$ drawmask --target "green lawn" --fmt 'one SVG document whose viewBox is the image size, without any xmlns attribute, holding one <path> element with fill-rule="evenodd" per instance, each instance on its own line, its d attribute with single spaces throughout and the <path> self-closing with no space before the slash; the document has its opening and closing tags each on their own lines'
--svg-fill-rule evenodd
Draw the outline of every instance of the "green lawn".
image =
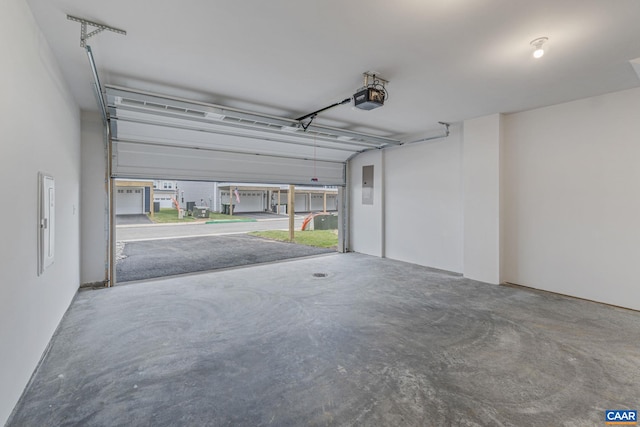
<svg viewBox="0 0 640 427">
<path fill-rule="evenodd" d="M 294 231 L 295 239 L 294 243 L 311 246 L 326 248 L 337 248 L 338 240 L 338 230 L 310 230 L 308 231 Z M 273 230 L 269 231 L 250 232 L 249 235 L 280 241 L 289 241 L 289 232 L 282 230 Z"/>
<path fill-rule="evenodd" d="M 178 210 L 173 208 L 161 208 L 159 212 L 154 213 L 154 218 L 151 220 L 155 223 L 175 223 L 190 222 L 203 221 L 207 219 L 196 218 L 189 216 L 185 215 L 183 219 L 178 219 Z M 247 219 L 240 216 L 235 215 L 233 216 L 212 212 L 210 215 L 209 219 Z"/>
</svg>

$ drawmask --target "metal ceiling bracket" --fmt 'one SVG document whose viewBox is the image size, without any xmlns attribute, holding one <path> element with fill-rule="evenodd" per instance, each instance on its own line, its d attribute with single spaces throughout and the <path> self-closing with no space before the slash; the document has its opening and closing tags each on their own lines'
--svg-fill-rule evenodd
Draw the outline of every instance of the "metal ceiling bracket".
<svg viewBox="0 0 640 427">
<path fill-rule="evenodd" d="M 84 19 L 69 15 L 67 15 L 67 19 L 72 21 L 79 22 L 81 26 L 80 46 L 85 49 L 87 40 L 93 36 L 105 30 L 111 31 L 119 34 L 126 35 L 126 31 L 116 28 Z M 87 32 L 87 26 L 91 26 L 97 28 L 91 32 Z"/>
<path fill-rule="evenodd" d="M 445 137 L 448 137 L 450 133 L 450 124 L 445 122 L 437 122 L 441 125 L 445 126 Z"/>
<path fill-rule="evenodd" d="M 450 134 L 450 123 L 444 122 L 439 121 L 438 124 L 444 126 L 444 133 L 443 135 L 439 135 L 428 137 L 423 138 L 416 140 L 405 142 L 402 145 L 417 143 L 436 139 L 447 138 Z"/>
<path fill-rule="evenodd" d="M 381 87 L 385 87 L 389 82 L 388 80 L 380 78 L 377 74 L 377 73 L 372 71 L 368 71 L 363 73 L 364 83 L 364 87 L 366 87 L 370 85 L 371 84 L 379 84 L 383 86 Z M 371 78 L 371 82 L 370 84 L 370 80 Z"/>
</svg>

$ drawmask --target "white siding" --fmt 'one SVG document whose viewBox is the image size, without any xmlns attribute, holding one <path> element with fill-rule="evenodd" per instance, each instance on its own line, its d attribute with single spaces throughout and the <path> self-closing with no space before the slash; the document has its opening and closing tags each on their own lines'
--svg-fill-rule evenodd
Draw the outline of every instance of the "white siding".
<svg viewBox="0 0 640 427">
<path fill-rule="evenodd" d="M 188 202 L 193 202 L 198 206 L 205 206 L 210 207 L 214 210 L 219 210 L 217 183 L 215 182 L 180 181 L 178 181 L 177 185 L 179 193 L 180 201 L 181 206 L 186 209 Z M 228 203 L 228 196 L 225 202 Z"/>
</svg>

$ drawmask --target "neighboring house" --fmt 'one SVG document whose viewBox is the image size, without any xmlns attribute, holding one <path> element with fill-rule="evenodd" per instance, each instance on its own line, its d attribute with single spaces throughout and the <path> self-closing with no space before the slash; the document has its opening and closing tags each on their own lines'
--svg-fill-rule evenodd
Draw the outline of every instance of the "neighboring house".
<svg viewBox="0 0 640 427">
<path fill-rule="evenodd" d="M 209 208 L 214 211 L 219 210 L 218 193 L 218 182 L 176 181 L 178 198 L 179 203 L 182 209 L 189 210 L 190 207 L 195 206 L 204 206 Z"/>
<path fill-rule="evenodd" d="M 159 203 L 159 208 L 170 208 L 174 207 L 172 198 L 176 198 L 177 190 L 177 182 L 170 180 L 154 180 L 153 183 L 154 195 L 153 199 L 155 203 Z"/>
</svg>

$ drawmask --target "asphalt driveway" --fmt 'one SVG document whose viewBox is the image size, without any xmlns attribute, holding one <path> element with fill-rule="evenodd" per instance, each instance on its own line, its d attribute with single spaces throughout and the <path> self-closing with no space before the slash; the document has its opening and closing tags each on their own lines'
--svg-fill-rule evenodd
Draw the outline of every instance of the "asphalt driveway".
<svg viewBox="0 0 640 427">
<path fill-rule="evenodd" d="M 152 224 L 152 221 L 148 218 L 146 214 L 124 214 L 120 215 L 116 215 L 116 225 L 133 225 Z"/>
<path fill-rule="evenodd" d="M 236 234 L 221 236 L 211 236 L 126 242 L 119 251 L 116 264 L 117 283 L 205 271 L 260 263 L 334 252 L 334 249 L 327 249 L 269 240 L 244 234 Z"/>
</svg>

